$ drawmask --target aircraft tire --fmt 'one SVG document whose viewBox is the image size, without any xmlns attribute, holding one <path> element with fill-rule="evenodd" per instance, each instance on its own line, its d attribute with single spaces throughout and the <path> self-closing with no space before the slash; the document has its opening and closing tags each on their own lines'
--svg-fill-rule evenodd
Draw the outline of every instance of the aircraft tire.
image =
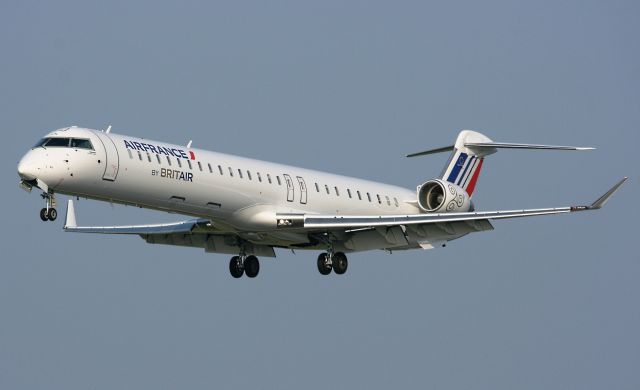
<svg viewBox="0 0 640 390">
<path fill-rule="evenodd" d="M 233 256 L 230 261 L 229 265 L 229 269 L 231 274 L 233 278 L 241 278 L 244 272 L 244 267 L 242 266 L 242 262 L 239 256 Z"/>
<path fill-rule="evenodd" d="M 54 208 L 50 208 L 47 215 L 49 221 L 55 221 L 57 218 L 57 210 Z"/>
<path fill-rule="evenodd" d="M 260 267 L 259 261 L 257 257 L 252 255 L 249 255 L 244 261 L 244 269 L 246 276 L 250 278 L 254 278 L 258 275 Z"/>
<path fill-rule="evenodd" d="M 332 268 L 332 264 L 327 262 L 328 254 L 329 253 L 324 252 L 319 255 L 317 259 L 317 263 L 318 271 L 323 275 L 327 275 L 331 273 Z"/>
<path fill-rule="evenodd" d="M 344 274 L 347 270 L 348 266 L 348 262 L 347 257 L 344 253 L 340 252 L 336 252 L 333 256 L 332 261 L 333 265 L 333 269 L 336 274 L 340 275 Z"/>
<path fill-rule="evenodd" d="M 48 221 L 47 209 L 46 208 L 42 208 L 40 211 L 40 219 L 43 221 Z"/>
</svg>

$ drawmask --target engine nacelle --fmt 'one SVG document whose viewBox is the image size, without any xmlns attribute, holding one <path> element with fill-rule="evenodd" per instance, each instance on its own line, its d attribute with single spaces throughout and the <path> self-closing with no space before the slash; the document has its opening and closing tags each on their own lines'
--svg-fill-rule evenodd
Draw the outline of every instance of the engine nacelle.
<svg viewBox="0 0 640 390">
<path fill-rule="evenodd" d="M 435 179 L 426 182 L 418 187 L 417 194 L 418 204 L 422 211 L 430 213 L 433 212 L 443 213 L 452 212 L 466 212 L 472 210 L 472 204 L 466 191 L 454 184 L 439 179 Z"/>
</svg>

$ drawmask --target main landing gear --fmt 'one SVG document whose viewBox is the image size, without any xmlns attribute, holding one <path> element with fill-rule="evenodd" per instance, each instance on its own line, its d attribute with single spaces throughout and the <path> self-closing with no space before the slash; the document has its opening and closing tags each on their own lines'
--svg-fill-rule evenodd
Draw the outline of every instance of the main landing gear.
<svg viewBox="0 0 640 390">
<path fill-rule="evenodd" d="M 258 275 L 260 267 L 259 261 L 257 257 L 252 255 L 247 256 L 236 256 L 232 257 L 229 264 L 229 268 L 231 275 L 235 278 L 240 278 L 244 274 L 250 278 L 254 278 Z"/>
<path fill-rule="evenodd" d="M 322 275 L 326 275 L 330 274 L 332 270 L 337 274 L 341 275 L 345 273 L 348 267 L 348 263 L 347 256 L 342 252 L 324 252 L 319 255 L 317 260 L 317 264 L 318 270 Z"/>
<path fill-rule="evenodd" d="M 41 209 L 40 213 L 40 217 L 42 221 L 55 221 L 57 218 L 56 201 L 54 193 L 44 193 L 40 195 L 45 201 L 45 208 Z"/>
</svg>

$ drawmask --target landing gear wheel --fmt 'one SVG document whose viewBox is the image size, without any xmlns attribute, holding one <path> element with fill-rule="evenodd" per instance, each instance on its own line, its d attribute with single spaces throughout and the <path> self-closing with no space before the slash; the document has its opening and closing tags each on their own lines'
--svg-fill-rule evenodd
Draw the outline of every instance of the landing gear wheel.
<svg viewBox="0 0 640 390">
<path fill-rule="evenodd" d="M 229 269 L 231 274 L 233 278 L 239 278 L 243 276 L 244 270 L 243 264 L 241 259 L 239 256 L 235 256 L 231 258 L 229 265 Z"/>
<path fill-rule="evenodd" d="M 259 261 L 257 257 L 252 255 L 249 255 L 244 261 L 244 269 L 246 276 L 250 278 L 254 278 L 258 275 L 260 267 Z"/>
<path fill-rule="evenodd" d="M 57 217 L 57 210 L 54 208 L 50 208 L 48 211 L 48 212 L 47 216 L 50 221 L 55 221 Z"/>
<path fill-rule="evenodd" d="M 322 253 L 318 256 L 317 263 L 318 271 L 323 275 L 327 275 L 331 273 L 332 267 L 332 265 L 330 261 L 329 262 L 329 257 L 328 253 Z"/>
<path fill-rule="evenodd" d="M 347 258 L 345 254 L 341 252 L 335 252 L 332 258 L 333 268 L 333 269 L 336 274 L 341 275 L 345 273 L 348 267 L 348 262 Z"/>
<path fill-rule="evenodd" d="M 42 221 L 48 221 L 47 209 L 46 208 L 42 208 L 40 212 L 40 217 Z"/>
</svg>

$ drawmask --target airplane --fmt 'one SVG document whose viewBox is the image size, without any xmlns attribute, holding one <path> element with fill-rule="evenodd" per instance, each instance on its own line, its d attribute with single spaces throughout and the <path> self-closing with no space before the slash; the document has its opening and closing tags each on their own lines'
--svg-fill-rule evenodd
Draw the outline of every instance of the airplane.
<svg viewBox="0 0 640 390">
<path fill-rule="evenodd" d="M 230 254 L 229 271 L 233 278 L 258 276 L 260 268 L 258 257 L 276 257 L 275 248 L 295 250 L 320 250 L 316 265 L 320 274 L 344 274 L 348 267 L 347 253 L 382 249 L 390 252 L 417 248 L 430 249 L 474 232 L 493 230 L 492 220 L 566 213 L 600 209 L 628 178 L 623 178 L 591 205 L 518 210 L 476 211 L 472 199 L 485 158 L 501 149 L 568 150 L 589 150 L 594 148 L 495 142 L 477 131 L 464 130 L 459 133 L 453 145 L 408 155 L 414 157 L 450 151 L 450 156 L 440 176 L 422 183 L 414 190 L 376 182 L 193 148 L 191 141 L 185 146 L 111 133 L 111 128 L 100 130 L 71 126 L 49 132 L 22 157 L 17 167 L 21 188 L 29 192 L 34 188 L 39 189 L 46 205 L 40 212 L 41 221 L 53 221 L 57 219 L 56 194 L 60 194 L 187 215 L 190 219 L 172 223 L 119 226 L 78 226 L 73 199 L 68 199 L 64 232 L 138 235 L 148 243 L 204 248 L 205 252 Z"/>
</svg>

